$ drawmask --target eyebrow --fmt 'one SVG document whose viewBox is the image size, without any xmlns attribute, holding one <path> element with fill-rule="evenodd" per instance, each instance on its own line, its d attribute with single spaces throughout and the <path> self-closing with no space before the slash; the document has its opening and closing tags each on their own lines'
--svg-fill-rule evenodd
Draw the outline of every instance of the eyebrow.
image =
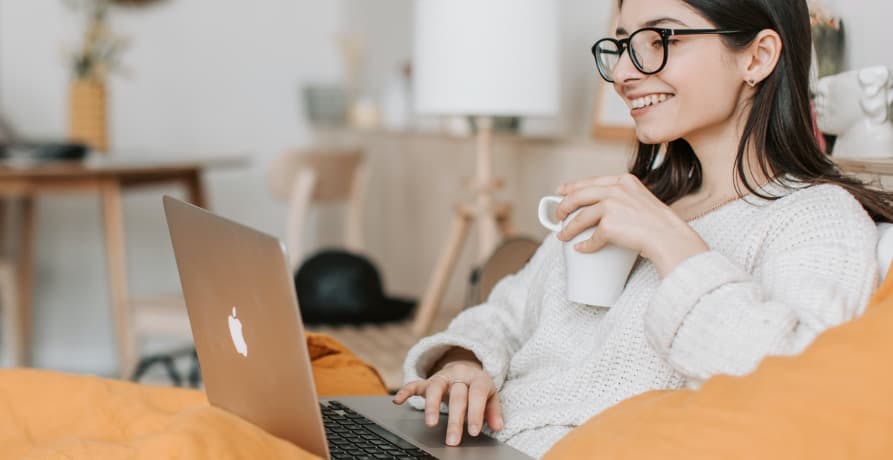
<svg viewBox="0 0 893 460">
<path fill-rule="evenodd" d="M 663 17 L 647 21 L 643 25 L 643 27 L 654 27 L 658 25 L 667 23 L 679 25 L 685 27 L 689 26 L 681 20 L 669 17 Z M 618 27 L 615 32 L 616 35 L 628 35 L 628 32 L 622 27 Z"/>
</svg>

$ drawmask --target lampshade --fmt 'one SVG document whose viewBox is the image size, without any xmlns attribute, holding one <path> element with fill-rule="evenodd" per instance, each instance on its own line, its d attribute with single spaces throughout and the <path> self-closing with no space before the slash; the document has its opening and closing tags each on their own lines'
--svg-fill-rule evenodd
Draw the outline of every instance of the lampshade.
<svg viewBox="0 0 893 460">
<path fill-rule="evenodd" d="M 557 114 L 559 101 L 559 78 L 556 0 L 415 0 L 413 64 L 413 93 L 416 111 L 423 114 L 448 114 L 493 116 L 552 115 Z"/>
</svg>

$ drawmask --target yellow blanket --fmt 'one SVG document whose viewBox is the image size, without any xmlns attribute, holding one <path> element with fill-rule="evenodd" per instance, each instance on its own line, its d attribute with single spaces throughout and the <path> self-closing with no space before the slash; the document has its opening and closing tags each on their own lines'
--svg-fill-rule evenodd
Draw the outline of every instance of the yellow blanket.
<svg viewBox="0 0 893 460">
<path fill-rule="evenodd" d="M 0 370 L 0 458 L 5 459 L 258 459 L 312 459 L 316 457 L 224 411 L 210 406 L 201 391 L 155 387 L 99 378 L 33 370 Z M 377 372 L 357 358 L 341 345 L 327 336 L 307 334 L 317 389 L 321 396 L 344 395 L 382 395 L 387 393 Z"/>
</svg>

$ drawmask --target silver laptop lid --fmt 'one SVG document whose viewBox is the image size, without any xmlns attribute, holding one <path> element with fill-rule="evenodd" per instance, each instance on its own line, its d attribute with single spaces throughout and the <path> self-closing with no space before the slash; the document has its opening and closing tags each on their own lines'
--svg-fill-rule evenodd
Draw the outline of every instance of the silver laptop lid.
<svg viewBox="0 0 893 460">
<path fill-rule="evenodd" d="M 270 433 L 287 440 L 314 454 L 328 458 L 328 449 L 292 279 L 288 271 L 284 245 L 275 238 L 165 195 L 163 203 L 206 391 L 210 403 L 246 419 Z"/>
</svg>

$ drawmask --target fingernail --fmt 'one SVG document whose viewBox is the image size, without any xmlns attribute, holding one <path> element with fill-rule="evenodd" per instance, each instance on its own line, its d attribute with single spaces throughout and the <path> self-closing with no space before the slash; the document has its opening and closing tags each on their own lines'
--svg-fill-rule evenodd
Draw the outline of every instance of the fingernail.
<svg viewBox="0 0 893 460">
<path fill-rule="evenodd" d="M 469 434 L 473 435 L 471 436 L 476 436 L 479 434 L 480 428 L 476 425 L 469 425 L 468 428 Z"/>
<path fill-rule="evenodd" d="M 574 249 L 579 251 L 583 249 L 583 243 L 576 243 L 578 244 L 574 245 Z"/>
<path fill-rule="evenodd" d="M 447 439 L 446 441 L 448 445 L 450 445 L 454 446 L 458 444 L 459 440 L 459 439 L 458 435 L 454 433 L 450 433 L 449 435 L 448 433 Z"/>
<path fill-rule="evenodd" d="M 426 414 L 426 422 L 429 426 L 433 426 L 435 424 L 436 420 L 436 416 L 433 414 L 432 414 L 428 413 L 430 414 Z"/>
</svg>

